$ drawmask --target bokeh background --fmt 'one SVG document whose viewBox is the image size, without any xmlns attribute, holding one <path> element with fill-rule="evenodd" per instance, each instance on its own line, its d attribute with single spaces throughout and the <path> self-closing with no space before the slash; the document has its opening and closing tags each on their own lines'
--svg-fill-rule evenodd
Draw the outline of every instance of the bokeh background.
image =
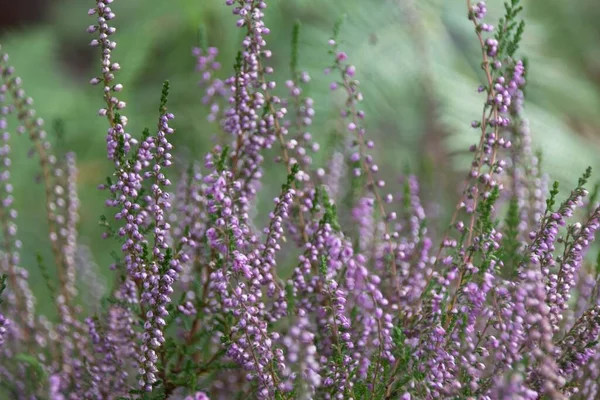
<svg viewBox="0 0 600 400">
<path fill-rule="evenodd" d="M 311 73 L 310 95 L 315 99 L 317 115 L 312 134 L 322 144 L 314 162 L 323 166 L 331 154 L 331 137 L 339 131 L 337 99 L 327 89 L 332 78 L 322 73 L 330 63 L 327 42 L 338 16 L 348 14 L 341 32 L 342 46 L 356 66 L 364 95 L 368 132 L 377 142 L 376 154 L 390 185 L 408 169 L 421 177 L 425 199 L 441 201 L 440 213 L 456 201 L 456 192 L 468 163 L 467 147 L 477 139 L 478 132 L 469 129 L 470 121 L 479 117 L 483 99 L 476 90 L 481 78 L 480 51 L 471 24 L 466 18 L 466 1 L 440 0 L 270 0 L 266 20 L 273 33 L 267 42 L 274 53 L 273 62 L 280 84 L 288 77 L 292 26 L 295 20 L 301 21 L 299 67 Z M 98 220 L 103 211 L 104 194 L 95 188 L 110 174 L 110 164 L 105 157 L 106 120 L 95 115 L 102 104 L 100 88 L 86 84 L 99 70 L 99 52 L 87 46 L 91 39 L 84 29 L 93 22 L 86 12 L 95 2 L 78 0 L 0 0 L 0 42 L 23 80 L 26 92 L 35 99 L 37 114 L 44 119 L 60 151 L 76 151 L 79 167 L 79 194 L 81 202 L 80 243 L 88 246 L 100 269 L 108 274 L 112 244 L 102 240 Z M 129 132 L 136 134 L 155 123 L 161 81 L 171 80 L 170 110 L 176 114 L 176 156 L 182 170 L 190 159 L 199 159 L 211 147 L 218 128 L 206 121 L 207 109 L 202 105 L 192 48 L 198 44 L 200 25 L 206 28 L 208 44 L 219 47 L 223 78 L 229 74 L 242 36 L 224 0 L 118 0 L 113 3 L 118 46 L 113 58 L 123 66 L 116 79 L 125 86 L 122 97 L 128 103 Z M 523 0 L 527 25 L 520 53 L 529 59 L 526 113 L 530 120 L 534 149 L 542 151 L 546 173 L 566 186 L 572 185 L 586 166 L 600 167 L 600 28 L 600 2 L 596 0 Z M 36 267 L 37 252 L 50 262 L 41 186 L 35 183 L 38 165 L 26 156 L 30 145 L 25 136 L 13 142 L 13 161 L 20 237 L 24 243 L 23 264 L 29 268 L 35 292 L 46 290 Z M 281 168 L 267 164 L 267 178 L 257 212 L 260 218 L 262 207 L 280 185 Z M 502 11 L 501 0 L 488 0 L 492 22 Z M 49 312 L 52 305 L 41 303 L 42 312 Z"/>
</svg>

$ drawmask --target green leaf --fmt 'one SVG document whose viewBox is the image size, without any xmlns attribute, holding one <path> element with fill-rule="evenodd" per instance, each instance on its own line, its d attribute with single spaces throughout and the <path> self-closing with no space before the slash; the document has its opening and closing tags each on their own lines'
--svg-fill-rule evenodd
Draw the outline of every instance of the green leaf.
<svg viewBox="0 0 600 400">
<path fill-rule="evenodd" d="M 160 114 L 165 114 L 166 112 L 166 107 L 167 105 L 170 86 L 170 82 L 166 79 L 163 83 L 160 102 L 159 110 Z"/>
<path fill-rule="evenodd" d="M 23 353 L 19 353 L 14 356 L 14 360 L 22 363 L 26 365 L 28 371 L 33 377 L 37 378 L 36 383 L 41 384 L 46 378 L 46 372 L 44 366 L 36 357 L 29 354 Z"/>
<path fill-rule="evenodd" d="M 7 276 L 6 274 L 2 274 L 1 276 L 0 274 L 0 304 L 3 302 L 2 297 L 1 297 L 6 287 L 6 282 Z"/>
<path fill-rule="evenodd" d="M 301 25 L 299 20 L 295 20 L 292 32 L 291 52 L 290 69 L 294 82 L 298 77 L 298 70 L 297 72 L 298 64 L 298 53 L 299 55 L 298 45 L 300 29 Z"/>
</svg>

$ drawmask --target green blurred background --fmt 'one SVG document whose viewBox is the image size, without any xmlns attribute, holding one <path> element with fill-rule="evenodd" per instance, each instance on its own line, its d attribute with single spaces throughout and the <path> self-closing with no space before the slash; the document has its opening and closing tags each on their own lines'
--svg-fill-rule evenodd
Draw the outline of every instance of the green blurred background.
<svg viewBox="0 0 600 400">
<path fill-rule="evenodd" d="M 457 0 L 269 0 L 266 23 L 274 33 L 267 38 L 280 86 L 288 76 L 291 33 L 294 20 L 301 20 L 299 69 L 311 72 L 310 94 L 315 100 L 317 116 L 312 132 L 322 147 L 314 162 L 324 166 L 331 153 L 329 136 L 339 129 L 337 100 L 327 89 L 331 78 L 322 72 L 330 63 L 327 44 L 335 20 L 344 13 L 348 16 L 341 33 L 344 48 L 355 63 L 364 94 L 368 131 L 378 145 L 374 151 L 391 186 L 407 167 L 421 176 L 426 198 L 439 200 L 444 195 L 452 205 L 464 169 L 468 166 L 465 149 L 477 139 L 477 132 L 469 129 L 469 122 L 480 116 L 483 97 L 475 92 L 481 78 L 480 53 L 471 23 L 466 19 L 466 2 Z M 63 120 L 64 137 L 59 149 L 76 151 L 79 167 L 79 194 L 81 201 L 80 242 L 89 246 L 101 270 L 108 271 L 111 244 L 102 240 L 98 221 L 103 211 L 104 194 L 95 189 L 111 171 L 105 156 L 106 120 L 95 115 L 102 104 L 100 88 L 86 84 L 99 70 L 99 51 L 87 47 L 91 37 L 84 30 L 94 21 L 86 12 L 95 2 L 78 0 L 0 0 L 0 43 L 9 54 L 28 94 L 34 98 L 37 115 L 45 119 L 50 134 L 56 120 Z M 162 80 L 171 80 L 170 110 L 176 114 L 175 154 L 182 170 L 190 158 L 200 158 L 212 145 L 216 127 L 206 121 L 207 110 L 201 103 L 202 92 L 191 49 L 198 44 L 199 25 L 206 26 L 208 43 L 219 48 L 223 77 L 228 76 L 241 39 L 241 31 L 235 28 L 235 18 L 223 0 L 117 0 L 111 5 L 117 16 L 114 59 L 123 66 L 116 79 L 125 86 L 122 97 L 127 103 L 128 131 L 139 135 L 145 126 L 153 127 Z M 526 111 L 531 123 L 534 149 L 543 150 L 546 170 L 552 178 L 571 185 L 587 165 L 600 166 L 597 154 L 600 144 L 600 1 L 523 0 L 527 27 L 520 53 L 528 56 L 530 64 Z M 38 165 L 26 156 L 30 144 L 23 136 L 13 142 L 13 161 L 20 236 L 24 243 L 23 265 L 31 269 L 34 291 L 45 292 L 35 261 L 38 250 L 50 264 L 41 185 L 34 183 Z M 269 161 L 266 172 L 274 177 L 264 184 L 265 199 L 276 193 L 282 172 Z M 502 9 L 501 1 L 489 0 L 490 22 L 496 21 Z M 44 313 L 52 308 L 48 302 L 40 304 Z M 271 204 L 263 199 L 258 208 Z"/>
</svg>

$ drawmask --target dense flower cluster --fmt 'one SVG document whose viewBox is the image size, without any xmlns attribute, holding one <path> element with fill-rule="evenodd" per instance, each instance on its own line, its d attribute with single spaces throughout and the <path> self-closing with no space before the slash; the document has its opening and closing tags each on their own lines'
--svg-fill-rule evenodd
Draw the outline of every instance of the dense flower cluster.
<svg viewBox="0 0 600 400">
<path fill-rule="evenodd" d="M 219 130 L 218 144 L 200 161 L 180 159 L 172 141 L 174 116 L 167 108 L 169 82 L 163 86 L 155 130 L 146 129 L 138 139 L 126 131 L 125 103 L 117 97 L 124 87 L 116 82 L 120 65 L 111 58 L 115 43 L 113 0 L 98 0 L 88 13 L 96 20 L 87 30 L 97 36 L 90 43 L 101 50 L 100 73 L 90 83 L 102 87 L 103 105 L 98 114 L 107 119 L 107 155 L 115 171 L 101 186 L 109 215 L 101 218 L 105 239 L 119 243 L 110 269 L 117 277 L 107 286 L 78 235 L 77 165 L 74 154 L 56 155 L 6 54 L 0 52 L 0 396 L 18 399 L 177 399 L 194 400 L 252 398 L 275 400 L 308 399 L 401 400 L 422 399 L 535 399 L 597 398 L 600 373 L 600 267 L 587 257 L 600 225 L 600 207 L 585 187 L 592 171 L 588 170 L 560 204 L 557 182 L 546 196 L 547 179 L 533 150 L 524 109 L 527 64 L 515 57 L 523 31 L 518 0 L 511 0 L 497 28 L 486 22 L 486 3 L 469 4 L 468 17 L 480 46 L 484 81 L 478 91 L 483 95 L 481 118 L 471 123 L 479 137 L 448 228 L 441 231 L 428 221 L 417 176 L 407 174 L 395 182 L 383 180 L 374 141 L 367 132 L 358 70 L 340 46 L 338 23 L 328 44 L 331 63 L 324 71 L 334 78 L 328 90 L 340 93 L 338 141 L 323 166 L 313 162 L 312 153 L 323 150 L 312 133 L 315 101 L 306 95 L 311 76 L 298 70 L 298 25 L 294 26 L 289 77 L 281 89 L 272 81 L 265 0 L 226 0 L 244 37 L 230 77 L 218 77 L 222 70 L 216 47 L 194 48 L 208 118 Z M 30 271 L 21 264 L 11 164 L 12 117 L 18 133 L 27 133 L 40 163 L 56 275 L 49 273 L 43 259 L 38 262 L 57 312 L 54 319 L 38 316 L 28 281 Z M 263 226 L 255 209 L 267 156 L 282 164 L 286 177 Z"/>
<path fill-rule="evenodd" d="M 196 48 L 193 49 L 193 55 L 197 57 L 197 63 L 196 70 L 201 73 L 201 78 L 200 85 L 204 87 L 205 93 L 202 99 L 202 103 L 209 106 L 210 112 L 207 118 L 211 122 L 215 121 L 219 118 L 221 109 L 218 99 L 229 97 L 228 88 L 223 80 L 214 76 L 221 67 L 220 63 L 215 59 L 218 55 L 218 49 L 214 47 L 209 47 L 208 49 Z"/>
</svg>

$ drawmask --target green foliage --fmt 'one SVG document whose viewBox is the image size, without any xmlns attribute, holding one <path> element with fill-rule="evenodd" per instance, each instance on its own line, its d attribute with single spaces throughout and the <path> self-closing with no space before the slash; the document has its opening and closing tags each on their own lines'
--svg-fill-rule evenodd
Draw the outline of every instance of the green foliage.
<svg viewBox="0 0 600 400">
<path fill-rule="evenodd" d="M 578 183 L 578 188 L 583 188 L 583 187 L 587 182 L 591 176 L 592 172 L 592 168 L 593 167 L 589 166 L 581 177 L 579 178 Z"/>
<path fill-rule="evenodd" d="M 337 42 L 338 41 L 342 25 L 346 20 L 348 16 L 346 15 L 348 14 L 343 14 L 338 17 L 338 18 L 335 23 L 333 28 L 333 32 L 332 39 L 336 41 Z"/>
<path fill-rule="evenodd" d="M 170 86 L 169 80 L 165 80 L 162 87 L 161 96 L 160 101 L 159 112 L 161 115 L 166 113 L 166 107 L 167 105 Z"/>
<path fill-rule="evenodd" d="M 57 295 L 56 288 L 52 279 L 50 276 L 48 269 L 45 263 L 44 263 L 42 255 L 38 252 L 36 256 L 38 268 L 39 268 L 40 272 L 52 299 L 55 300 Z"/>
<path fill-rule="evenodd" d="M 497 186 L 494 186 L 488 198 L 483 199 L 479 205 L 479 217 L 477 221 L 478 229 L 482 235 L 486 236 L 490 234 L 493 229 L 495 225 L 495 220 L 493 216 L 493 209 L 495 204 L 498 199 L 499 195 L 499 190 Z"/>
<path fill-rule="evenodd" d="M 173 249 L 169 246 L 166 250 L 165 254 L 164 259 L 160 264 L 160 268 L 159 269 L 161 276 L 167 273 L 167 272 L 170 268 L 170 264 L 173 258 Z"/>
<path fill-rule="evenodd" d="M 321 255 L 319 259 L 319 272 L 322 277 L 324 277 L 327 275 L 328 267 L 327 262 L 327 258 L 325 255 Z"/>
<path fill-rule="evenodd" d="M 240 75 L 243 61 L 242 52 L 240 51 L 239 50 L 236 56 L 234 66 L 234 70 L 236 74 L 236 76 L 239 76 Z M 236 86 L 238 86 L 238 82 L 236 82 Z"/>
<path fill-rule="evenodd" d="M 5 274 L 1 274 L 0 277 L 0 303 L 1 305 L 3 301 L 2 296 L 3 293 L 6 288 L 6 283 L 7 275 Z"/>
<path fill-rule="evenodd" d="M 320 193 L 321 197 L 320 202 L 324 210 L 324 214 L 321 220 L 321 224 L 330 224 L 332 228 L 336 231 L 340 231 L 341 228 L 339 224 L 338 219 L 336 205 L 330 201 L 328 194 L 326 190 L 321 190 Z"/>
<path fill-rule="evenodd" d="M 503 237 L 502 246 L 500 256 L 503 262 L 504 266 L 506 266 L 511 273 L 516 272 L 516 268 L 522 260 L 517 256 L 519 255 L 518 250 L 520 246 L 519 235 L 519 227 L 520 221 L 518 201 L 516 197 L 512 197 L 510 201 L 504 224 L 505 225 L 504 230 L 505 234 Z"/>
<path fill-rule="evenodd" d="M 56 138 L 56 148 L 63 153 L 66 149 L 66 133 L 65 120 L 59 117 L 54 119 L 52 124 L 53 128 L 54 135 Z"/>
<path fill-rule="evenodd" d="M 282 185 L 282 192 L 284 193 L 290 190 L 294 184 L 296 180 L 296 176 L 300 170 L 299 165 L 296 163 L 291 166 L 291 171 L 288 175 L 286 181 L 287 182 Z"/>
<path fill-rule="evenodd" d="M 19 353 L 13 356 L 13 360 L 17 361 L 23 365 L 26 371 L 26 375 L 27 375 L 31 384 L 42 388 L 47 378 L 47 374 L 43 364 L 33 355 L 25 353 Z"/>
<path fill-rule="evenodd" d="M 295 20 L 292 32 L 291 52 L 290 65 L 290 69 L 293 79 L 297 81 L 298 73 L 298 64 L 299 44 L 298 44 L 301 25 L 300 20 Z"/>
<path fill-rule="evenodd" d="M 553 212 L 553 208 L 556 203 L 556 196 L 558 195 L 559 191 L 559 183 L 560 182 L 556 181 L 553 184 L 552 188 L 550 191 L 550 196 L 546 201 L 547 209 L 549 212 Z"/>
<path fill-rule="evenodd" d="M 216 166 L 218 172 L 222 172 L 224 171 L 226 166 L 227 158 L 229 151 L 229 146 L 225 146 L 222 150 L 217 159 Z"/>
<path fill-rule="evenodd" d="M 201 23 L 198 28 L 198 47 L 204 51 L 202 52 L 206 52 L 209 46 L 208 39 L 208 34 L 206 24 L 202 23 Z"/>
<path fill-rule="evenodd" d="M 511 0 L 511 2 L 504 3 L 505 11 L 504 17 L 499 20 L 499 29 L 498 29 L 495 37 L 498 42 L 498 55 L 503 56 L 505 51 L 507 56 L 512 57 L 519 47 L 525 27 L 525 22 L 522 20 L 517 22 L 517 16 L 522 12 L 523 8 L 520 4 L 520 0 Z"/>
</svg>

